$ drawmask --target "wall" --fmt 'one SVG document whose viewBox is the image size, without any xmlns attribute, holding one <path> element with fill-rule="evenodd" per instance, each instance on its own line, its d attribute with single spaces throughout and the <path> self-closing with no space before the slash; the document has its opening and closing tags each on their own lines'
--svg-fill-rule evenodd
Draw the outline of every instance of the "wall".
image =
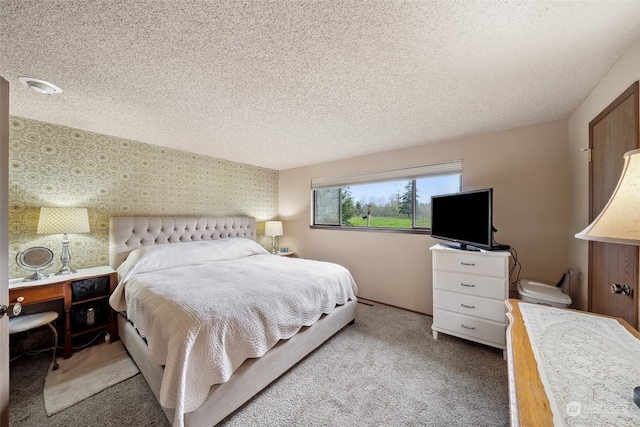
<svg viewBox="0 0 640 427">
<path fill-rule="evenodd" d="M 578 279 L 579 295 L 578 308 L 586 309 L 588 297 L 588 243 L 573 236 L 588 225 L 589 203 L 589 168 L 587 154 L 580 150 L 589 147 L 589 123 L 634 82 L 640 79 L 640 40 L 637 40 L 603 78 L 581 105 L 577 108 L 568 120 L 569 136 L 569 161 L 571 192 L 570 207 L 570 219 L 567 238 L 568 242 L 570 262 L 576 269 Z"/>
<path fill-rule="evenodd" d="M 364 298 L 428 314 L 432 314 L 431 246 L 439 242 L 429 236 L 392 233 L 310 229 L 310 180 L 314 178 L 421 165 L 463 158 L 463 186 L 465 190 L 494 187 L 494 226 L 499 230 L 494 238 L 515 248 L 522 267 L 521 277 L 555 284 L 568 266 L 566 233 L 568 228 L 569 194 L 567 159 L 567 133 L 566 120 L 554 122 L 414 148 L 299 168 L 280 171 L 279 197 L 280 215 L 285 233 L 280 239 L 280 246 L 287 246 L 302 257 L 337 262 L 350 269 L 359 287 L 359 295 Z"/>
<path fill-rule="evenodd" d="M 10 117 L 9 177 L 9 247 L 10 277 L 21 277 L 27 275 L 15 263 L 16 252 L 34 246 L 46 246 L 54 251 L 56 264 L 46 270 L 55 272 L 60 267 L 61 235 L 36 235 L 40 206 L 68 206 L 88 208 L 91 232 L 87 234 L 69 235 L 72 268 L 80 268 L 108 264 L 108 229 L 110 217 L 152 215 L 164 216 L 179 215 L 202 216 L 246 215 L 255 216 L 259 222 L 276 218 L 278 213 L 278 171 L 204 156 L 18 117 Z M 257 240 L 266 247 L 270 247 L 270 240 L 262 236 Z"/>
</svg>

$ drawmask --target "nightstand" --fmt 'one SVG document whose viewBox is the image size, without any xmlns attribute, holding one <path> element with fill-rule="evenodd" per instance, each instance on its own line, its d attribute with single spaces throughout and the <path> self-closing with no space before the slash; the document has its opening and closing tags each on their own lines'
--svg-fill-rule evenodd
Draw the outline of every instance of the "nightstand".
<svg viewBox="0 0 640 427">
<path fill-rule="evenodd" d="M 72 356 L 72 338 L 103 330 L 109 331 L 111 341 L 117 340 L 117 327 L 115 311 L 110 308 L 108 299 L 116 286 L 116 273 L 111 267 L 104 266 L 77 270 L 76 274 L 58 275 L 53 274 L 41 280 L 24 282 L 20 279 L 9 280 L 9 304 L 19 303 L 25 306 L 54 300 L 62 299 L 64 303 L 64 359 Z"/>
<path fill-rule="evenodd" d="M 295 257 L 295 252 L 277 252 L 278 257 L 279 256 L 288 257 Z"/>
</svg>

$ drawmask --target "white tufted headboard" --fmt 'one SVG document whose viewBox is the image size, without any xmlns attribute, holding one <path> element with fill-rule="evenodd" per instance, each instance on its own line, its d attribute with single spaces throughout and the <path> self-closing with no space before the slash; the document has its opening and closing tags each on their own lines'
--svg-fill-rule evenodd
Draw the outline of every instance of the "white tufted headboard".
<svg viewBox="0 0 640 427">
<path fill-rule="evenodd" d="M 240 216 L 231 217 L 114 217 L 110 219 L 109 238 L 109 265 L 115 269 L 125 260 L 130 251 L 143 246 L 159 244 L 241 237 L 256 240 L 256 221 L 254 217 Z"/>
</svg>

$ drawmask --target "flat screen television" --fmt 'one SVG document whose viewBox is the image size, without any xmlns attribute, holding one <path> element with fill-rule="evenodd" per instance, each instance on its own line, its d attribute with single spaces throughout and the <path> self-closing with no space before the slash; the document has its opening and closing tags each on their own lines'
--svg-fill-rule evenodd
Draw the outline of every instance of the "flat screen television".
<svg viewBox="0 0 640 427">
<path fill-rule="evenodd" d="M 434 196 L 431 199 L 431 210 L 432 216 L 431 233 L 432 237 L 453 242 L 449 246 L 461 249 L 472 250 L 482 249 L 489 250 L 500 250 L 509 249 L 508 245 L 496 245 L 493 240 L 493 234 L 495 230 L 493 226 L 493 188 Z"/>
</svg>

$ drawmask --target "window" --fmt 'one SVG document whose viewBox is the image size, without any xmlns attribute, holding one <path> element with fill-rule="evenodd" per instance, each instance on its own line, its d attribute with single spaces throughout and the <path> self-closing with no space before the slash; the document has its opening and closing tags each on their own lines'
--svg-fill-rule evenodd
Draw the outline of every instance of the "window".
<svg viewBox="0 0 640 427">
<path fill-rule="evenodd" d="M 400 229 L 404 230 L 429 229 L 431 225 L 431 195 L 460 192 L 462 181 L 462 161 L 404 169 L 378 172 L 346 177 L 312 179 L 313 205 L 313 226 L 331 226 L 347 228 L 374 229 Z"/>
<path fill-rule="evenodd" d="M 340 216 L 341 207 L 340 204 L 340 188 L 327 188 L 325 189 L 320 189 L 315 191 L 314 194 L 315 203 L 314 204 L 315 222 L 319 224 L 328 225 L 341 225 Z"/>
</svg>

